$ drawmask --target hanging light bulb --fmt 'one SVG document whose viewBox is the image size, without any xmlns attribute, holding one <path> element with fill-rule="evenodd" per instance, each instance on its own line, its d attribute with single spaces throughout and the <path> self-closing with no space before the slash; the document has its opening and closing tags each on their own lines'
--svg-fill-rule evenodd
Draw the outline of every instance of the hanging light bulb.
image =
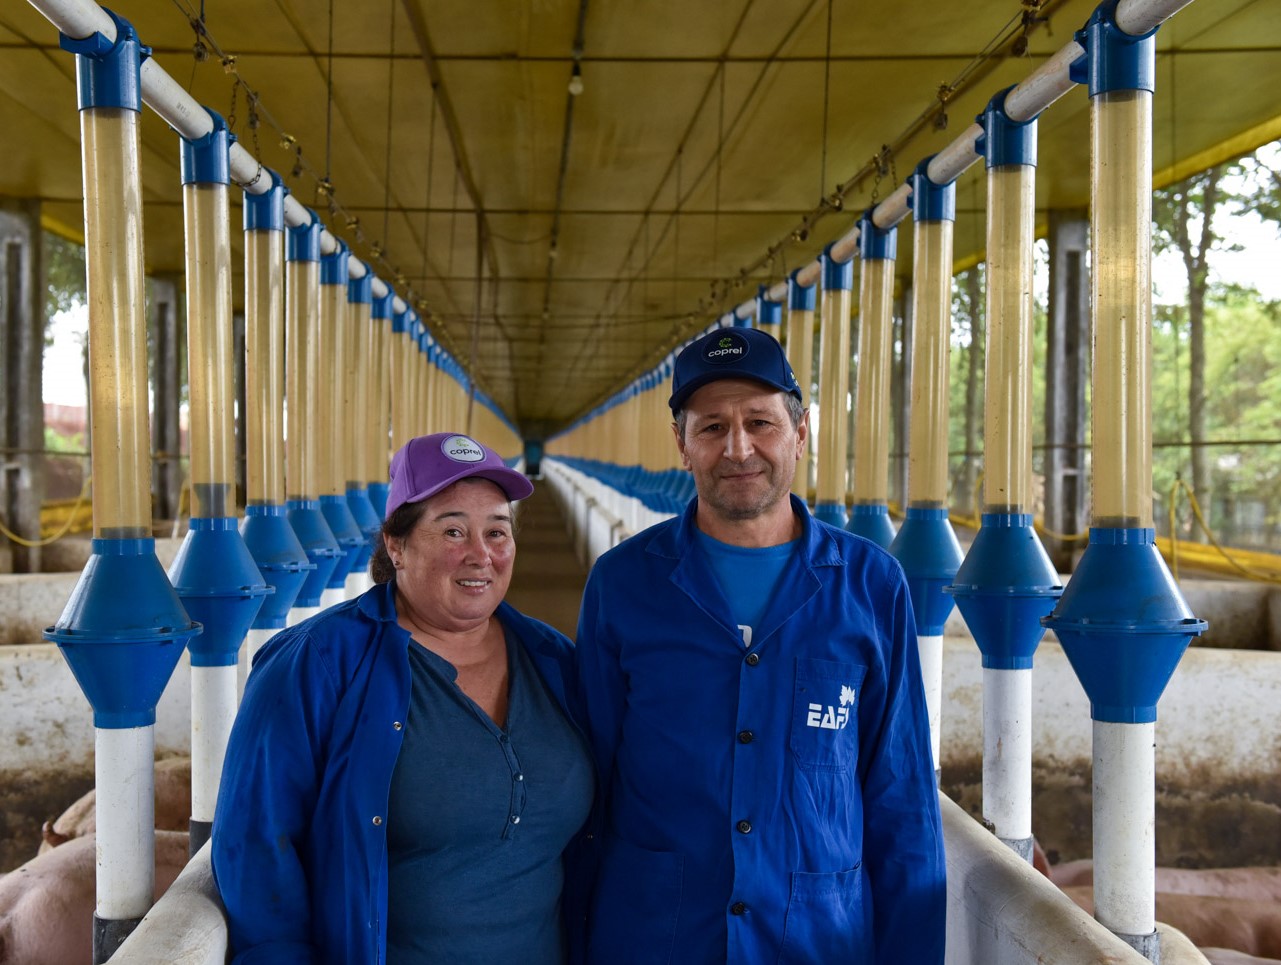
<svg viewBox="0 0 1281 965">
<path fill-rule="evenodd" d="M 576 97 L 582 94 L 584 86 L 582 78 L 581 67 L 578 61 L 575 61 L 573 66 L 570 80 L 568 84 L 568 90 L 569 94 Z"/>
</svg>

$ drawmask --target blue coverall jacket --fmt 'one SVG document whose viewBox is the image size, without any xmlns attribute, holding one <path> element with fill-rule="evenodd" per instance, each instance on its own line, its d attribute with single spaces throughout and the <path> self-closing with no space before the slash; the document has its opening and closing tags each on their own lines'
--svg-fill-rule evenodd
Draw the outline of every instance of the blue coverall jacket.
<svg viewBox="0 0 1281 965">
<path fill-rule="evenodd" d="M 403 736 L 412 685 L 407 652 L 411 636 L 395 622 L 394 585 L 388 582 L 278 634 L 258 653 L 229 742 L 212 833 L 213 870 L 228 916 L 235 964 L 252 965 L 365 965 L 385 962 L 388 879 L 386 820 L 390 784 Z M 503 604 L 496 613 L 507 632 L 521 643 L 563 710 L 572 688 L 571 642 L 556 630 Z"/>
<path fill-rule="evenodd" d="M 747 648 L 722 592 L 695 539 L 695 499 L 681 517 L 654 526 L 600 557 L 588 578 L 576 649 L 582 700 L 602 787 L 598 796 L 596 878 L 588 919 L 588 960 L 595 965 L 633 963 L 774 963 L 934 965 L 943 961 L 946 892 L 944 854 L 924 695 L 909 593 L 897 561 L 869 541 L 822 524 L 795 498 L 792 507 L 803 524 L 798 563 L 787 568 Z"/>
</svg>

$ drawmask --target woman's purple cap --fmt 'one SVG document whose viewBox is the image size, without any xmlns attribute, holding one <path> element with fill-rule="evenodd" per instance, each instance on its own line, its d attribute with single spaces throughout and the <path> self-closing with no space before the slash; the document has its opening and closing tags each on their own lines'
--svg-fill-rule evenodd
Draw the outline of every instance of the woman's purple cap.
<svg viewBox="0 0 1281 965">
<path fill-rule="evenodd" d="M 387 518 L 403 504 L 421 501 L 434 495 L 463 478 L 478 477 L 495 482 L 513 502 L 525 498 L 533 493 L 533 485 L 523 474 L 508 467 L 497 453 L 467 436 L 456 433 L 436 433 L 413 438 L 396 452 L 390 463 L 390 482 L 385 514 Z"/>
</svg>

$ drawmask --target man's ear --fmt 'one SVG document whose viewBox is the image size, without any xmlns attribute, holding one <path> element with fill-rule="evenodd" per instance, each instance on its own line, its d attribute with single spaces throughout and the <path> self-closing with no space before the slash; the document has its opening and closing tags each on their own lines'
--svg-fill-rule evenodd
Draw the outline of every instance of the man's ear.
<svg viewBox="0 0 1281 965">
<path fill-rule="evenodd" d="M 808 437 L 809 427 L 810 411 L 807 406 L 797 427 L 797 432 L 798 440 L 796 454 L 798 462 L 803 454 Z"/>
<path fill-rule="evenodd" d="M 688 456 L 686 452 L 684 440 L 678 423 L 672 422 L 671 426 L 681 458 L 682 465 L 686 470 L 690 470 L 690 464 Z"/>
</svg>

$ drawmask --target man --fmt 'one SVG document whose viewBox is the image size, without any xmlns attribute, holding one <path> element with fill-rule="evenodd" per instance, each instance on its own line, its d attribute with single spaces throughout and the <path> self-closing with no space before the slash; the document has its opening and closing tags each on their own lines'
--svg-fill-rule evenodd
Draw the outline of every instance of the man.
<svg viewBox="0 0 1281 965">
<path fill-rule="evenodd" d="M 898 563 L 874 544 L 816 521 L 788 491 L 809 430 L 801 391 L 777 341 L 756 329 L 713 332 L 688 346 L 677 358 L 670 401 L 678 450 L 698 492 L 681 517 L 656 525 L 599 558 L 585 590 L 576 651 L 584 712 L 597 763 L 600 792 L 592 836 L 597 868 L 588 921 L 588 962 L 595 963 L 942 963 L 944 942 L 945 868 L 926 710 L 908 591 Z"/>
</svg>

